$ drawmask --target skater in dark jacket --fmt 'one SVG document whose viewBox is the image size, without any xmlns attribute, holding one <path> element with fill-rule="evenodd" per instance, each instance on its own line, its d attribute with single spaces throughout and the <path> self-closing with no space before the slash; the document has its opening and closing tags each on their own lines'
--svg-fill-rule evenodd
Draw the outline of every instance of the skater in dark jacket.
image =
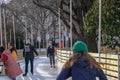
<svg viewBox="0 0 120 80">
<path fill-rule="evenodd" d="M 71 57 L 64 65 L 62 70 L 58 76 L 56 80 L 65 80 L 69 78 L 70 77 L 72 77 L 72 80 L 96 80 L 96 76 L 97 78 L 98 76 L 99 80 L 107 80 L 107 79 L 98 62 L 91 56 L 90 55 L 89 53 L 88 55 L 88 49 L 86 44 L 82 41 L 77 41 L 73 46 L 72 52 L 73 50 L 73 55 Z"/>
<path fill-rule="evenodd" d="M 55 68 L 55 55 L 54 54 L 55 50 L 53 44 L 52 46 L 52 41 L 49 41 L 49 45 L 47 49 L 47 57 L 51 58 L 50 59 L 50 63 L 52 69 L 52 67 Z"/>
<path fill-rule="evenodd" d="M 25 74 L 24 72 L 23 76 L 26 76 L 28 72 L 28 65 L 30 60 L 31 72 L 33 76 L 34 70 L 33 72 L 34 67 L 33 62 L 34 64 L 34 52 L 38 57 L 38 54 L 33 45 L 31 45 L 29 40 L 28 40 L 25 45 L 23 51 L 23 56 L 25 59 Z"/>
</svg>

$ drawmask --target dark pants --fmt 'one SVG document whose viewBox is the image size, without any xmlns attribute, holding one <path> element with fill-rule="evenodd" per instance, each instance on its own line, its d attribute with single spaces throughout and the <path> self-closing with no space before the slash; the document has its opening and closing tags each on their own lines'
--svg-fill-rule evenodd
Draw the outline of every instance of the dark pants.
<svg viewBox="0 0 120 80">
<path fill-rule="evenodd" d="M 52 55 L 48 58 L 50 58 L 50 64 L 51 66 L 55 66 L 55 57 L 56 56 Z"/>
<path fill-rule="evenodd" d="M 28 72 L 28 66 L 30 60 L 31 69 L 31 73 L 33 73 L 33 62 L 34 58 L 26 57 L 25 60 L 25 74 L 29 73 Z"/>
</svg>

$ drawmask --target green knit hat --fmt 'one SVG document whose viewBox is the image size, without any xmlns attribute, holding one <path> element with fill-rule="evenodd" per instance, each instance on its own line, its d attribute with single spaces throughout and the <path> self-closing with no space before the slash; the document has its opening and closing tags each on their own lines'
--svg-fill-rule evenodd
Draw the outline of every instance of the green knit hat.
<svg viewBox="0 0 120 80">
<path fill-rule="evenodd" d="M 72 51 L 74 52 L 72 53 L 81 52 L 88 52 L 88 49 L 86 43 L 85 43 L 82 41 L 78 41 L 74 43 Z"/>
</svg>

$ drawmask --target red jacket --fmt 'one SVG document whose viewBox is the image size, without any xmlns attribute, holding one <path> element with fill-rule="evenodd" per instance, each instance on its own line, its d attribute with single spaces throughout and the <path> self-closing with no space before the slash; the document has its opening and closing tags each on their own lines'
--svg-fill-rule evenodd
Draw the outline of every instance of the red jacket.
<svg viewBox="0 0 120 80">
<path fill-rule="evenodd" d="M 12 56 L 10 51 L 9 50 L 5 50 L 2 54 L 1 56 L 1 60 L 4 61 L 5 69 L 7 77 L 8 76 L 11 78 L 15 78 L 16 77 L 22 73 L 22 71 L 19 66 L 17 62 L 16 62 Z"/>
<path fill-rule="evenodd" d="M 1 60 L 3 61 L 7 61 L 7 55 L 3 54 L 1 56 Z"/>
</svg>

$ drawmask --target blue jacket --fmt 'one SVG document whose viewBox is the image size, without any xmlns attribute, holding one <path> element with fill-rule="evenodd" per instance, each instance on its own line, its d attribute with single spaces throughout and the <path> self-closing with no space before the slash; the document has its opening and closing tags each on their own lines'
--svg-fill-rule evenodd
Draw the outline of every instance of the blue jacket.
<svg viewBox="0 0 120 80">
<path fill-rule="evenodd" d="M 99 80 L 107 80 L 107 79 L 102 70 L 98 70 L 95 68 L 88 68 L 88 62 L 85 60 L 79 60 L 81 59 L 77 60 L 71 68 L 67 69 L 62 69 L 62 70 L 58 76 L 56 80 L 65 80 L 70 77 L 72 77 L 72 80 L 96 80 L 96 76 L 97 78 L 98 76 Z"/>
</svg>

